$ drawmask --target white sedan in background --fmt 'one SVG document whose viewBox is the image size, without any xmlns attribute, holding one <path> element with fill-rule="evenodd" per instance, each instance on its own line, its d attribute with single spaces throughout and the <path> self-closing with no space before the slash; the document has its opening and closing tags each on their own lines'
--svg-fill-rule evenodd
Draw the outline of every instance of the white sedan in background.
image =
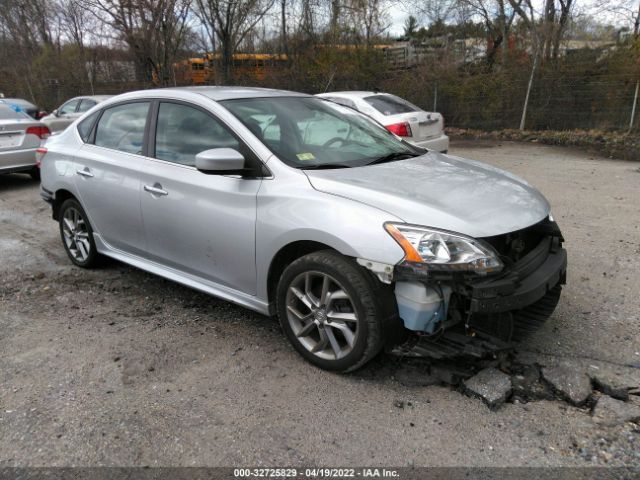
<svg viewBox="0 0 640 480">
<path fill-rule="evenodd" d="M 390 131 L 413 144 L 426 149 L 446 153 L 449 148 L 449 138 L 444 132 L 444 117 L 438 112 L 427 112 L 405 100 L 392 94 L 372 91 L 343 91 L 318 94 L 317 96 L 357 110 L 371 117 L 383 125 Z"/>
</svg>

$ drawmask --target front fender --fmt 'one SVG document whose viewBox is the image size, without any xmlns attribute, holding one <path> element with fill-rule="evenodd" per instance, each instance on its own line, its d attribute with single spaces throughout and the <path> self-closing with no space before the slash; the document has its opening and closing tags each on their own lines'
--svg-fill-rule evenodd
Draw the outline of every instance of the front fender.
<svg viewBox="0 0 640 480">
<path fill-rule="evenodd" d="M 268 274 L 271 263 L 278 252 L 290 243 L 301 241 L 312 241 L 322 243 L 336 250 L 344 255 L 394 265 L 401 261 L 404 256 L 403 250 L 384 229 L 383 224 L 388 221 L 401 221 L 400 219 L 386 212 L 350 199 L 316 191 L 306 182 L 277 182 L 265 181 L 261 187 L 257 202 L 256 237 L 256 251 L 257 293 L 261 299 L 268 301 Z"/>
</svg>

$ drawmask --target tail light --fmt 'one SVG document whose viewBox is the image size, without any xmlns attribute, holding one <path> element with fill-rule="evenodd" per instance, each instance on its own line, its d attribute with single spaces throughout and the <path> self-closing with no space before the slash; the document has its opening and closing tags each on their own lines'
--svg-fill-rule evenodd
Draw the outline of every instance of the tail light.
<svg viewBox="0 0 640 480">
<path fill-rule="evenodd" d="M 48 138 L 51 134 L 51 133 L 48 127 L 44 126 L 36 126 L 34 127 L 28 127 L 26 131 L 26 134 L 30 134 L 38 136 L 40 139 L 44 139 Z"/>
<path fill-rule="evenodd" d="M 396 123 L 398 124 L 387 125 L 386 128 L 391 132 L 401 137 L 412 137 L 412 131 L 409 122 Z"/>
<path fill-rule="evenodd" d="M 36 167 L 41 168 L 42 161 L 47 152 L 47 148 L 41 147 L 36 149 Z"/>
</svg>

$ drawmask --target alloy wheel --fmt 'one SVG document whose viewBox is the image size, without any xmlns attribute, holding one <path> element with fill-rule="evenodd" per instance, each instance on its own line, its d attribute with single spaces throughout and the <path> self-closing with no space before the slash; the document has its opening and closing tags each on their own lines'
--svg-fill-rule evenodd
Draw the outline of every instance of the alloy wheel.
<svg viewBox="0 0 640 480">
<path fill-rule="evenodd" d="M 309 351 L 321 359 L 336 360 L 344 357 L 351 352 L 356 342 L 359 331 L 358 324 L 358 316 L 353 302 L 346 289 L 333 277 L 325 273 L 314 271 L 308 271 L 297 276 L 290 284 L 286 295 L 287 317 L 290 327 L 300 343 Z"/>
<path fill-rule="evenodd" d="M 64 211 L 63 218 L 62 230 L 65 243 L 68 250 L 74 259 L 79 262 L 86 262 L 91 252 L 91 244 L 89 238 L 89 232 L 87 224 L 81 212 L 74 207 L 69 207 Z"/>
</svg>

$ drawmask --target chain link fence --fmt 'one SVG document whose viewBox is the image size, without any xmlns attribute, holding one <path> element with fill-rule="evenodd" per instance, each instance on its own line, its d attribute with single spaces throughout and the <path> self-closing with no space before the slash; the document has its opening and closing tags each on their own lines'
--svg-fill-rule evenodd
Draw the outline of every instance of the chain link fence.
<svg viewBox="0 0 640 480">
<path fill-rule="evenodd" d="M 246 75 L 237 75 L 233 83 L 295 90 L 316 93 L 328 90 L 370 90 L 376 88 L 399 95 L 427 110 L 437 110 L 445 116 L 447 126 L 485 130 L 518 129 L 521 120 L 531 69 L 530 59 L 520 59 L 511 63 L 489 67 L 480 63 L 462 66 L 439 63 L 425 64 L 406 70 L 392 69 L 377 56 L 346 59 L 335 56 L 323 63 L 314 57 L 300 58 L 259 80 Z M 563 58 L 555 62 L 543 63 L 535 74 L 527 110 L 525 126 L 526 130 L 559 130 L 588 129 L 620 132 L 639 131 L 634 118 L 639 74 L 637 63 L 628 50 L 620 50 L 603 58 L 601 52 L 587 51 L 580 56 Z M 71 97 L 92 94 L 117 94 L 133 90 L 155 88 L 153 82 L 119 81 L 72 81 L 62 82 L 47 80 L 13 83 L 6 77 L 0 80 L 0 92 L 34 101 L 43 109 L 50 111 Z M 189 82 L 173 81 L 178 86 Z"/>
</svg>

